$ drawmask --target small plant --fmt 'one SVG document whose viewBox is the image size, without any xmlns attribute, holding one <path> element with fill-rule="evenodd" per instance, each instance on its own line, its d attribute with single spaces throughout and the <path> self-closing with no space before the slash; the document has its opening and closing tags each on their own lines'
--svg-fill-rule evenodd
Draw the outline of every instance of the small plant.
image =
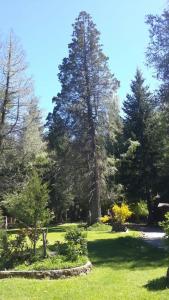
<svg viewBox="0 0 169 300">
<path fill-rule="evenodd" d="M 86 236 L 87 236 L 86 232 L 82 232 L 80 229 L 76 228 L 71 228 L 66 232 L 65 239 L 66 243 L 67 241 L 66 248 L 66 255 L 68 259 L 69 260 L 73 261 L 78 259 L 81 256 L 86 256 L 87 254 L 87 241 Z"/>
<path fill-rule="evenodd" d="M 142 220 L 146 220 L 148 216 L 148 212 L 147 203 L 145 201 L 141 200 L 140 201 L 136 203 L 131 206 L 133 212 L 133 216 L 134 216 L 136 222 L 140 222 Z"/>
<path fill-rule="evenodd" d="M 165 220 L 164 221 L 159 223 L 160 225 L 163 229 L 168 240 L 169 240 L 169 213 L 168 211 L 165 215 Z"/>
</svg>

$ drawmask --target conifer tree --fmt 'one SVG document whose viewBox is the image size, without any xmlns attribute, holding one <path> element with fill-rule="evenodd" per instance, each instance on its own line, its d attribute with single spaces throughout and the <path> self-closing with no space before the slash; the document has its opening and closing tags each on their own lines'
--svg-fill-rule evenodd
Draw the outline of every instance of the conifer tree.
<svg viewBox="0 0 169 300">
<path fill-rule="evenodd" d="M 158 136 L 160 143 L 160 154 L 158 162 L 159 183 L 158 190 L 162 201 L 166 202 L 168 201 L 169 193 L 168 183 L 169 179 L 168 155 L 169 143 L 169 121 L 168 123 L 169 115 L 169 57 L 169 34 L 168 36 L 169 28 L 169 6 L 167 6 L 160 15 L 148 15 L 146 21 L 149 26 L 149 43 L 147 49 L 147 61 L 148 65 L 154 68 L 156 76 L 160 84 L 158 89 L 156 92 L 157 105 L 156 109 L 158 112 Z"/>
<path fill-rule="evenodd" d="M 107 64 L 108 58 L 103 54 L 102 47 L 99 40 L 100 35 L 89 14 L 83 11 L 81 11 L 73 26 L 72 42 L 69 45 L 69 53 L 68 57 L 63 59 L 63 63 L 60 66 L 59 78 L 61 85 L 61 92 L 53 99 L 55 106 L 52 117 L 51 122 L 54 122 L 57 113 L 63 121 L 66 130 L 70 145 L 73 144 L 73 148 L 77 155 L 74 155 L 74 166 L 78 166 L 79 170 L 83 168 L 83 175 L 82 179 L 86 188 L 86 197 L 88 202 L 89 218 L 89 223 L 93 223 L 99 220 L 101 212 L 101 205 L 100 201 L 101 195 L 101 184 L 102 170 L 100 163 L 104 157 L 104 137 L 108 134 L 109 114 L 109 105 L 115 96 L 116 90 L 119 84 L 115 77 L 111 74 Z"/>
<path fill-rule="evenodd" d="M 132 141 L 138 142 L 133 152 L 131 150 L 131 155 L 123 158 L 121 173 L 122 175 L 122 181 L 126 189 L 129 199 L 135 201 L 142 199 L 146 200 L 147 202 L 149 213 L 149 220 L 151 223 L 153 216 L 153 208 L 152 197 L 156 192 L 154 189 L 157 176 L 156 160 L 158 155 L 158 147 L 157 138 L 155 132 L 155 122 L 153 104 L 153 98 L 148 87 L 144 83 L 144 79 L 141 72 L 137 70 L 135 77 L 131 84 L 131 89 L 132 93 L 128 94 L 123 106 L 123 110 L 125 114 L 124 121 L 124 138 L 126 145 L 130 145 L 130 149 L 132 146 Z"/>
</svg>

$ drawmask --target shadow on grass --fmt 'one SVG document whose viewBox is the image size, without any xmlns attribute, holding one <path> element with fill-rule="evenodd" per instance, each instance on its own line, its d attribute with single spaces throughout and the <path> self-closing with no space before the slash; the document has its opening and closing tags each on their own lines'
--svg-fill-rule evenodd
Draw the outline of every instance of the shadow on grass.
<svg viewBox="0 0 169 300">
<path fill-rule="evenodd" d="M 167 289 L 169 288 L 169 283 L 167 279 L 167 277 L 160 277 L 162 278 L 158 278 L 150 281 L 145 285 L 143 286 L 146 288 L 150 291 L 155 291 Z"/>
<path fill-rule="evenodd" d="M 67 226 L 65 225 L 59 225 L 52 227 L 48 227 L 48 233 L 61 232 L 66 232 L 68 229 L 73 228 L 84 228 L 84 225 L 82 224 L 72 224 L 71 226 L 71 224 Z"/>
<path fill-rule="evenodd" d="M 106 266 L 114 268 L 145 268 L 164 266 L 169 266 L 169 261 L 168 254 L 166 250 L 156 248 L 148 244 L 139 238 L 126 236 L 128 237 L 121 237 L 110 239 L 102 239 L 88 242 L 88 247 L 90 260 L 92 261 L 95 266 Z"/>
</svg>

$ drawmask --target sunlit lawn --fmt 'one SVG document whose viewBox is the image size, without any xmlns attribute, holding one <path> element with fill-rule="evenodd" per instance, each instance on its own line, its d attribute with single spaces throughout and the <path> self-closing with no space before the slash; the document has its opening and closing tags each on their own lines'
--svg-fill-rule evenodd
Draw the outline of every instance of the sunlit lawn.
<svg viewBox="0 0 169 300">
<path fill-rule="evenodd" d="M 88 244 L 90 260 L 93 262 L 93 270 L 89 275 L 80 277 L 61 280 L 38 280 L 16 279 L 0 280 L 0 300 L 31 300 L 35 299 L 42 300 L 79 300 L 102 300 L 106 299 L 133 300 L 169 299 L 169 289 L 166 288 L 165 274 L 169 263 L 168 254 L 163 250 L 154 248 L 146 244 L 140 239 L 138 234 L 132 232 L 121 234 L 113 234 L 109 232 L 88 232 L 89 246 Z M 63 240 L 65 226 L 60 226 L 49 229 L 48 239 L 51 244 L 58 240 Z"/>
</svg>

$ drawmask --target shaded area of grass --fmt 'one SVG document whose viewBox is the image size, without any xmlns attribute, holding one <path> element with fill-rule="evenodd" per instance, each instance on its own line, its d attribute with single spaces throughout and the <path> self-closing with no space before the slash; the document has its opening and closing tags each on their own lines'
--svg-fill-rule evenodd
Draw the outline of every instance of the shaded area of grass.
<svg viewBox="0 0 169 300">
<path fill-rule="evenodd" d="M 164 276 L 150 281 L 143 287 L 147 288 L 150 291 L 155 291 L 164 290 L 169 288 L 169 283 L 166 276 Z"/>
<path fill-rule="evenodd" d="M 48 229 L 48 233 L 61 232 L 66 232 L 68 228 L 69 230 L 70 228 L 71 227 L 75 227 L 82 228 L 82 230 L 85 226 L 85 224 L 84 223 L 78 224 L 80 223 L 65 223 L 67 224 L 62 224 L 55 226 L 49 227 Z"/>
<path fill-rule="evenodd" d="M 101 239 L 93 241 L 89 241 L 89 246 L 88 244 L 90 258 L 96 266 L 101 266 L 105 265 L 114 268 L 112 269 L 119 268 L 147 268 L 164 266 L 168 267 L 169 263 L 168 253 L 164 250 L 156 248 L 148 244 L 139 238 L 137 237 L 129 236 L 123 237 L 125 236 L 111 239 Z"/>
</svg>

